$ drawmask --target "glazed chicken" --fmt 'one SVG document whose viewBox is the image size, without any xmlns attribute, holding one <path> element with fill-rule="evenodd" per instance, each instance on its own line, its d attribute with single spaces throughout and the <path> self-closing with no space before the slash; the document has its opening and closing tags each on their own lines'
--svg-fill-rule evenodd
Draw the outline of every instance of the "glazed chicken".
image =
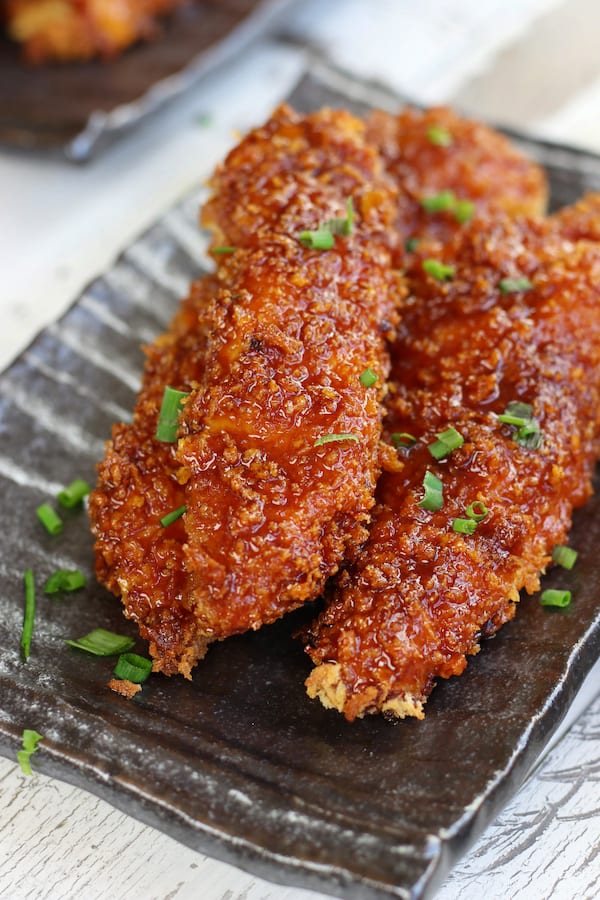
<svg viewBox="0 0 600 900">
<path fill-rule="evenodd" d="M 159 18 L 183 4 L 186 0 L 6 0 L 4 13 L 9 36 L 21 45 L 26 59 L 34 63 L 83 61 L 96 57 L 111 58 L 135 42 L 153 37 L 157 31 Z"/>
<path fill-rule="evenodd" d="M 383 392 L 389 369 L 386 339 L 390 337 L 402 296 L 401 278 L 391 265 L 388 238 L 397 205 L 377 152 L 364 141 L 364 124 L 348 114 L 323 111 L 303 118 L 282 107 L 265 126 L 251 133 L 230 155 L 217 173 L 203 221 L 215 234 L 216 276 L 196 286 L 182 316 L 200 315 L 186 330 L 182 319 L 150 350 L 147 371 L 133 426 L 117 426 L 90 503 L 100 580 L 122 596 L 126 615 L 138 621 L 142 635 L 150 640 L 156 670 L 187 675 L 210 641 L 260 626 L 321 593 L 326 582 L 346 560 L 353 560 L 365 539 L 378 475 Z M 166 448 L 153 438 L 162 386 L 191 390 L 180 415 L 180 441 Z M 187 513 L 165 529 L 158 522 L 164 514 L 184 503 Z"/>
<path fill-rule="evenodd" d="M 377 493 L 378 504 L 369 538 L 356 563 L 342 574 L 331 602 L 309 632 L 307 650 L 316 666 L 307 680 L 308 693 L 352 720 L 368 713 L 423 717 L 423 706 L 437 678 L 461 674 L 468 654 L 477 653 L 481 638 L 490 635 L 514 615 L 520 589 L 533 593 L 556 545 L 565 543 L 573 510 L 589 498 L 600 433 L 600 244 L 566 239 L 560 228 L 579 236 L 575 221 L 584 210 L 573 209 L 548 222 L 494 218 L 467 226 L 448 243 L 417 250 L 408 272 L 410 294 L 392 353 L 393 361 L 385 440 L 401 445 L 399 461 L 381 476 Z"/>
</svg>

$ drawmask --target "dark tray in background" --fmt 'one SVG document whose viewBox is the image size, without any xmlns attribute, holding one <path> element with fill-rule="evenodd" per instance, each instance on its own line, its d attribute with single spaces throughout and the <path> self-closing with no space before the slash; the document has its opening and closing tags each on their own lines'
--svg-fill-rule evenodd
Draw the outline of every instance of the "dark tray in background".
<svg viewBox="0 0 600 900">
<path fill-rule="evenodd" d="M 232 59 L 251 41 L 271 28 L 294 0 L 196 0 L 193 4 L 180 9 L 165 21 L 156 40 L 131 47 L 114 60 L 60 65 L 32 66 L 22 62 L 19 48 L 5 37 L 0 37 L 0 144 L 27 149 L 60 149 L 72 160 L 82 162 L 119 134 L 137 124 L 167 101 L 176 97 L 215 67 Z"/>
<path fill-rule="evenodd" d="M 35 508 L 76 475 L 93 480 L 95 463 L 119 409 L 132 409 L 142 358 L 138 343 L 163 329 L 179 300 L 179 286 L 199 275 L 201 259 L 179 235 L 196 225 L 197 194 L 179 204 L 129 247 L 113 267 L 89 287 L 60 321 L 44 331 L 0 378 L 0 542 L 3 580 L 0 595 L 0 751 L 13 760 L 25 726 L 47 736 L 33 762 L 36 769 L 94 792 L 123 811 L 191 846 L 272 880 L 360 900 L 430 897 L 454 864 L 518 788 L 564 716 L 600 650 L 600 494 L 576 515 L 571 541 L 580 553 L 574 572 L 552 571 L 543 587 L 572 587 L 575 602 L 563 612 L 543 609 L 535 596 L 523 599 L 516 617 L 470 661 L 465 675 L 439 684 L 428 703 L 426 719 L 391 724 L 378 716 L 351 723 L 307 697 L 302 686 L 311 664 L 292 635 L 310 609 L 288 616 L 275 625 L 213 646 L 190 682 L 154 676 L 131 703 L 106 689 L 113 662 L 81 655 L 63 643 L 98 626 L 134 635 L 135 629 L 122 618 L 120 603 L 92 580 L 92 543 L 82 511 L 68 516 L 63 536 L 46 536 L 36 520 Z M 548 166 L 554 202 L 572 202 L 586 189 L 600 188 L 600 158 L 522 138 L 526 151 Z M 55 567 L 80 568 L 91 577 L 81 596 L 54 602 L 40 595 L 31 658 L 23 665 L 18 646 L 23 611 L 23 569 L 33 567 L 39 586 Z M 363 110 L 364 104 L 393 105 L 395 98 L 324 67 L 304 80 L 291 98 L 300 109 L 332 104 Z"/>
</svg>

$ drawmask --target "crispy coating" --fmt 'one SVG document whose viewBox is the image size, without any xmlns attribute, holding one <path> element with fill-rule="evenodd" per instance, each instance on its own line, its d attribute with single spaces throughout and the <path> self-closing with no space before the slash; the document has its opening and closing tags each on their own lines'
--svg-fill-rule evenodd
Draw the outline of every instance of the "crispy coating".
<svg viewBox="0 0 600 900">
<path fill-rule="evenodd" d="M 135 42 L 153 37 L 158 29 L 157 18 L 170 12 L 186 0 L 7 0 L 5 12 L 8 33 L 14 40 L 23 45 L 23 51 L 27 60 L 33 63 L 84 61 L 96 57 L 111 58 Z"/>
<path fill-rule="evenodd" d="M 600 246 L 589 242 L 571 243 L 560 234 L 560 223 L 513 222 L 497 217 L 484 227 L 477 222 L 437 251 L 439 260 L 455 267 L 455 278 L 442 283 L 424 272 L 418 252 L 410 271 L 411 293 L 393 352 L 392 393 L 389 400 L 391 430 L 414 434 L 418 442 L 391 471 L 383 472 L 378 488 L 378 505 L 369 539 L 355 564 L 343 574 L 332 602 L 310 630 L 307 651 L 316 665 L 307 682 L 308 693 L 351 719 L 379 711 L 398 717 L 423 715 L 423 706 L 437 678 L 460 674 L 466 666 L 466 655 L 478 652 L 479 642 L 513 616 L 520 589 L 535 591 L 555 545 L 565 542 L 573 509 L 587 500 L 600 432 Z M 496 420 L 510 401 L 530 403 L 544 435 L 540 449 L 529 449 L 515 441 L 515 429 Z M 474 500 L 484 501 L 490 512 L 472 535 L 458 534 L 451 525 Z M 426 448 L 450 425 L 464 436 L 465 444 L 437 463 Z M 443 507 L 435 513 L 420 508 L 425 472 L 431 471 L 443 481 Z M 503 294 L 500 280 L 527 276 L 534 286 L 529 290 Z"/>
<path fill-rule="evenodd" d="M 195 659 L 203 652 L 204 644 L 194 645 L 193 620 L 183 601 L 185 578 L 183 558 L 184 527 L 181 519 L 164 529 L 159 519 L 185 503 L 184 489 L 178 481 L 179 465 L 175 455 L 175 445 L 155 440 L 156 426 L 165 384 L 187 392 L 203 378 L 208 326 L 208 309 L 218 290 L 218 281 L 213 277 L 196 282 L 175 317 L 167 333 L 146 349 L 147 359 L 143 381 L 131 424 L 121 423 L 115 425 L 103 459 L 98 468 L 98 484 L 90 496 L 89 511 L 95 540 L 97 578 L 117 595 L 122 595 L 125 615 L 138 623 L 142 637 L 150 642 L 150 652 L 157 661 L 156 669 L 179 667 L 188 673 Z M 181 657 L 181 642 L 191 647 L 187 661 Z"/>
<path fill-rule="evenodd" d="M 541 168 L 522 155 L 505 137 L 483 124 L 461 117 L 446 107 L 433 108 L 423 111 L 407 107 L 397 115 L 375 110 L 367 120 L 367 137 L 381 152 L 387 169 L 399 188 L 399 197 L 396 233 L 399 239 L 397 251 L 398 264 L 403 265 L 404 243 L 409 238 L 433 238 L 443 241 L 450 239 L 462 226 L 455 210 L 429 212 L 422 206 L 422 201 L 449 190 L 460 200 L 473 202 L 476 216 L 497 212 L 513 216 L 519 214 L 536 216 L 544 213 L 548 194 L 547 181 Z"/>
<path fill-rule="evenodd" d="M 600 243 L 600 194 L 588 194 L 575 204 L 560 210 L 552 217 L 563 235 L 573 241 L 586 240 Z"/>
<path fill-rule="evenodd" d="M 215 254 L 219 267 L 214 278 L 198 284 L 167 335 L 150 348 L 145 378 L 132 426 L 116 426 L 90 505 L 101 581 L 123 597 L 126 615 L 136 620 L 155 660 L 155 669 L 187 675 L 210 641 L 269 622 L 318 593 L 344 560 L 353 558 L 364 539 L 379 469 L 378 446 L 381 429 L 381 400 L 389 367 L 386 344 L 402 294 L 399 275 L 391 270 L 387 235 L 394 215 L 395 194 L 383 173 L 377 152 L 365 144 L 362 123 L 347 114 L 325 111 L 303 118 L 282 107 L 264 127 L 250 134 L 230 155 L 214 180 L 214 195 L 204 215 L 221 243 L 236 247 L 234 254 Z M 153 437 L 162 391 L 166 383 L 191 392 L 182 415 L 180 446 L 159 444 Z M 337 237 L 331 250 L 309 250 L 297 239 L 299 232 L 345 214 L 351 196 L 357 215 L 352 234 Z M 185 503 L 187 514 L 167 529 L 159 525 L 160 516 Z M 378 372 L 377 384 L 365 389 L 358 377 L 367 366 Z M 317 438 L 343 432 L 353 437 L 314 447 Z"/>
<path fill-rule="evenodd" d="M 215 232 L 217 242 L 238 248 L 235 253 L 221 256 L 220 276 L 226 286 L 214 310 L 204 382 L 184 408 L 178 457 L 187 471 L 186 558 L 190 599 L 199 632 L 214 640 L 263 625 L 318 595 L 343 561 L 353 558 L 365 538 L 379 469 L 378 449 L 381 427 L 381 400 L 389 366 L 386 344 L 401 296 L 399 276 L 391 270 L 387 236 L 394 213 L 394 193 L 383 174 L 378 154 L 364 142 L 364 125 L 347 113 L 326 110 L 303 118 L 282 107 L 264 127 L 255 131 L 232 152 L 213 180 L 213 199 L 205 209 L 204 220 Z M 344 216 L 351 196 L 357 216 L 351 235 L 337 237 L 331 250 L 308 249 L 297 239 L 300 232 Z M 358 379 L 367 366 L 379 375 L 376 385 L 366 389 Z M 345 434 L 352 437 L 316 446 L 321 437 Z"/>
</svg>

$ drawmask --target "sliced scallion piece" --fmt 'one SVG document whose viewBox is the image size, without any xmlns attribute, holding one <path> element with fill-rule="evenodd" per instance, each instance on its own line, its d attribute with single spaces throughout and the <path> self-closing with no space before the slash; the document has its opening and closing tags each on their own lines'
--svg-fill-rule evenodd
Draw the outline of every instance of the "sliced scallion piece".
<svg viewBox="0 0 600 900">
<path fill-rule="evenodd" d="M 359 442 L 359 438 L 357 435 L 350 433 L 333 433 L 320 436 L 315 441 L 313 445 L 315 447 L 323 445 L 332 442 L 350 441 Z"/>
<path fill-rule="evenodd" d="M 303 231 L 298 234 L 298 240 L 305 246 L 311 249 L 327 250 L 332 248 L 335 243 L 335 236 L 347 236 L 352 233 L 354 224 L 354 209 L 353 198 L 349 197 L 346 203 L 346 217 L 334 218 L 326 221 L 315 230 L 307 230 Z"/>
<path fill-rule="evenodd" d="M 22 749 L 17 752 L 17 759 L 23 773 L 28 776 L 32 776 L 33 772 L 31 766 L 31 755 L 37 751 L 39 742 L 44 739 L 44 736 L 34 730 L 28 729 L 24 729 L 22 737 Z"/>
<path fill-rule="evenodd" d="M 512 401 L 507 404 L 504 413 L 496 416 L 499 422 L 515 427 L 517 429 L 514 435 L 514 440 L 518 443 L 530 449 L 538 449 L 542 442 L 543 436 L 539 423 L 533 416 L 533 407 L 529 404 L 518 401 Z"/>
<path fill-rule="evenodd" d="M 428 470 L 423 479 L 423 485 L 425 493 L 423 499 L 417 504 L 421 508 L 430 511 L 437 511 L 443 507 L 443 482 L 438 478 L 432 472 Z"/>
<path fill-rule="evenodd" d="M 567 570 L 571 570 L 575 564 L 578 554 L 574 549 L 564 545 L 557 545 L 554 549 L 552 555 L 553 562 L 558 565 Z"/>
<path fill-rule="evenodd" d="M 360 381 L 363 386 L 367 388 L 373 386 L 378 380 L 378 375 L 374 370 L 370 368 L 366 368 L 360 375 Z"/>
<path fill-rule="evenodd" d="M 431 213 L 446 211 L 453 211 L 455 207 L 457 200 L 456 196 L 452 190 L 444 190 L 439 193 L 422 198 L 420 202 L 423 209 Z"/>
<path fill-rule="evenodd" d="M 151 660 L 134 653 L 125 653 L 120 655 L 114 670 L 115 677 L 135 683 L 140 684 L 147 680 L 152 670 L 153 665 Z"/>
<path fill-rule="evenodd" d="M 167 385 L 164 390 L 156 431 L 156 439 L 160 441 L 174 443 L 177 439 L 178 418 L 181 412 L 182 406 L 182 402 L 189 397 L 188 393 L 177 390 Z"/>
<path fill-rule="evenodd" d="M 58 493 L 57 498 L 58 502 L 64 507 L 69 509 L 74 508 L 83 501 L 84 497 L 90 493 L 91 489 L 87 482 L 79 478 L 72 481 L 71 483 Z"/>
<path fill-rule="evenodd" d="M 429 453 L 437 460 L 447 457 L 452 451 L 461 447 L 464 443 L 464 438 L 454 427 L 450 427 L 443 432 L 437 434 L 437 440 L 428 446 Z"/>
<path fill-rule="evenodd" d="M 417 438 L 409 433 L 403 432 L 401 433 L 392 433 L 390 437 L 392 442 L 396 448 L 400 447 L 407 448 L 413 446 L 417 442 Z"/>
<path fill-rule="evenodd" d="M 451 132 L 447 129 L 438 125 L 431 125 L 427 131 L 427 139 L 434 145 L 444 147 L 450 146 L 453 142 L 453 138 Z"/>
<path fill-rule="evenodd" d="M 540 599 L 541 605 L 546 606 L 564 608 L 570 604 L 572 597 L 571 592 L 567 590 L 551 589 L 547 589 L 542 592 Z"/>
<path fill-rule="evenodd" d="M 86 586 L 86 581 L 85 576 L 78 570 L 71 570 L 61 569 L 49 576 L 44 586 L 44 593 L 49 595 L 61 592 L 72 592 Z"/>
<path fill-rule="evenodd" d="M 526 277 L 518 277 L 516 278 L 508 278 L 502 279 L 499 283 L 499 288 L 502 293 L 505 294 L 527 291 L 533 288 L 533 283 Z"/>
<path fill-rule="evenodd" d="M 444 281 L 452 279 L 455 274 L 455 266 L 445 264 L 438 260 L 430 258 L 423 261 L 423 268 L 426 273 L 437 280 Z"/>
<path fill-rule="evenodd" d="M 471 518 L 454 518 L 452 524 L 452 529 L 456 532 L 471 535 L 477 530 L 477 522 Z"/>
<path fill-rule="evenodd" d="M 316 230 L 306 230 L 299 233 L 298 238 L 303 245 L 311 249 L 327 250 L 333 248 L 335 241 L 333 233 L 325 229 L 318 229 Z"/>
<path fill-rule="evenodd" d="M 330 232 L 334 235 L 347 236 L 352 233 L 354 222 L 354 210 L 353 197 L 347 199 L 346 208 L 346 216 L 342 218 L 334 218 L 325 222 L 321 228 Z"/>
<path fill-rule="evenodd" d="M 469 200 L 457 200 L 455 204 L 453 212 L 455 220 L 460 224 L 465 224 L 471 220 L 475 212 L 475 206 L 473 202 Z"/>
<path fill-rule="evenodd" d="M 182 505 L 167 514 L 160 519 L 160 523 L 163 527 L 167 527 L 184 515 L 187 510 L 187 505 Z"/>
<path fill-rule="evenodd" d="M 218 255 L 223 255 L 232 254 L 236 252 L 237 248 L 233 246 L 219 246 L 211 248 L 211 253 Z"/>
<path fill-rule="evenodd" d="M 39 520 L 45 528 L 48 533 L 52 535 L 57 535 L 62 532 L 64 526 L 62 521 L 58 515 L 49 503 L 42 503 L 36 510 L 36 514 Z"/>
<path fill-rule="evenodd" d="M 126 636 L 117 634 L 107 630 L 101 628 L 95 629 L 79 639 L 71 640 L 65 640 L 68 645 L 97 656 L 111 656 L 123 653 L 131 649 L 134 644 L 134 640 Z"/>
<path fill-rule="evenodd" d="M 477 500 L 470 503 L 465 512 L 467 517 L 473 520 L 477 523 L 484 520 L 489 515 L 489 510 L 483 501 Z"/>
<path fill-rule="evenodd" d="M 22 650 L 23 657 L 26 661 L 30 654 L 34 624 L 36 604 L 34 575 L 32 569 L 27 569 L 24 574 L 25 596 L 25 603 L 23 625 L 20 645 Z"/>
</svg>

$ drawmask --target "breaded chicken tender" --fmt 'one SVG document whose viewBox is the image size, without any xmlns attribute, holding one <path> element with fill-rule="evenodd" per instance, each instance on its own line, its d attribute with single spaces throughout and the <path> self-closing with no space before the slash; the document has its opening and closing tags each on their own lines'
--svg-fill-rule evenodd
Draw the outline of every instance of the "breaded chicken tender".
<svg viewBox="0 0 600 900">
<path fill-rule="evenodd" d="M 450 239 L 473 216 L 498 212 L 511 216 L 523 214 L 537 216 L 544 212 L 547 201 L 547 181 L 541 168 L 526 158 L 502 135 L 483 124 L 462 117 L 444 106 L 421 111 L 407 106 L 397 115 L 375 110 L 367 119 L 367 136 L 383 156 L 387 170 L 397 185 L 399 193 L 396 227 L 398 264 L 402 266 L 407 241 L 434 238 L 443 241 Z"/>
<path fill-rule="evenodd" d="M 99 473 L 99 482 L 90 504 L 101 581 L 122 596 L 126 615 L 137 621 L 160 671 L 187 675 L 210 641 L 270 622 L 319 593 L 344 561 L 354 558 L 366 537 L 379 469 L 378 447 L 381 430 L 381 401 L 390 364 L 386 347 L 402 296 L 400 276 L 392 270 L 387 236 L 395 215 L 395 193 L 383 171 L 377 152 L 364 141 L 364 125 L 348 114 L 324 111 L 303 118 L 282 107 L 264 127 L 250 134 L 218 170 L 204 219 L 217 234 L 217 275 L 196 286 L 182 316 L 189 311 L 192 322 L 180 320 L 152 349 L 133 426 L 117 426 Z M 163 387 L 167 384 L 190 393 L 181 415 L 179 444 L 163 445 L 153 437 Z M 186 515 L 165 529 L 158 521 L 166 512 L 185 504 Z M 311 248 L 312 232 L 325 233 L 328 249 Z M 376 382 L 366 386 L 359 377 L 367 368 L 375 372 Z"/>
<path fill-rule="evenodd" d="M 22 45 L 25 57 L 32 63 L 84 61 L 96 57 L 111 58 L 137 41 L 150 38 L 157 33 L 157 19 L 182 5 L 185 0 L 6 0 L 5 16 L 10 37 Z"/>
<path fill-rule="evenodd" d="M 535 591 L 555 545 L 565 543 L 573 510 L 588 500 L 600 436 L 600 245 L 589 242 L 571 242 L 561 234 L 561 221 L 516 221 L 498 217 L 466 227 L 428 260 L 417 252 L 409 271 L 410 293 L 394 349 L 387 440 L 393 442 L 391 431 L 413 435 L 416 440 L 395 438 L 411 445 L 380 479 L 377 494 L 378 504 L 369 538 L 356 563 L 344 572 L 331 602 L 309 632 L 307 650 L 316 666 L 307 681 L 308 694 L 352 720 L 369 713 L 423 717 L 423 706 L 437 678 L 460 674 L 484 637 L 491 634 L 514 615 L 520 590 Z M 440 453 L 440 433 L 455 449 Z M 574 229 L 574 210 L 563 215 Z M 516 423 L 500 419 L 507 413 Z"/>
</svg>

